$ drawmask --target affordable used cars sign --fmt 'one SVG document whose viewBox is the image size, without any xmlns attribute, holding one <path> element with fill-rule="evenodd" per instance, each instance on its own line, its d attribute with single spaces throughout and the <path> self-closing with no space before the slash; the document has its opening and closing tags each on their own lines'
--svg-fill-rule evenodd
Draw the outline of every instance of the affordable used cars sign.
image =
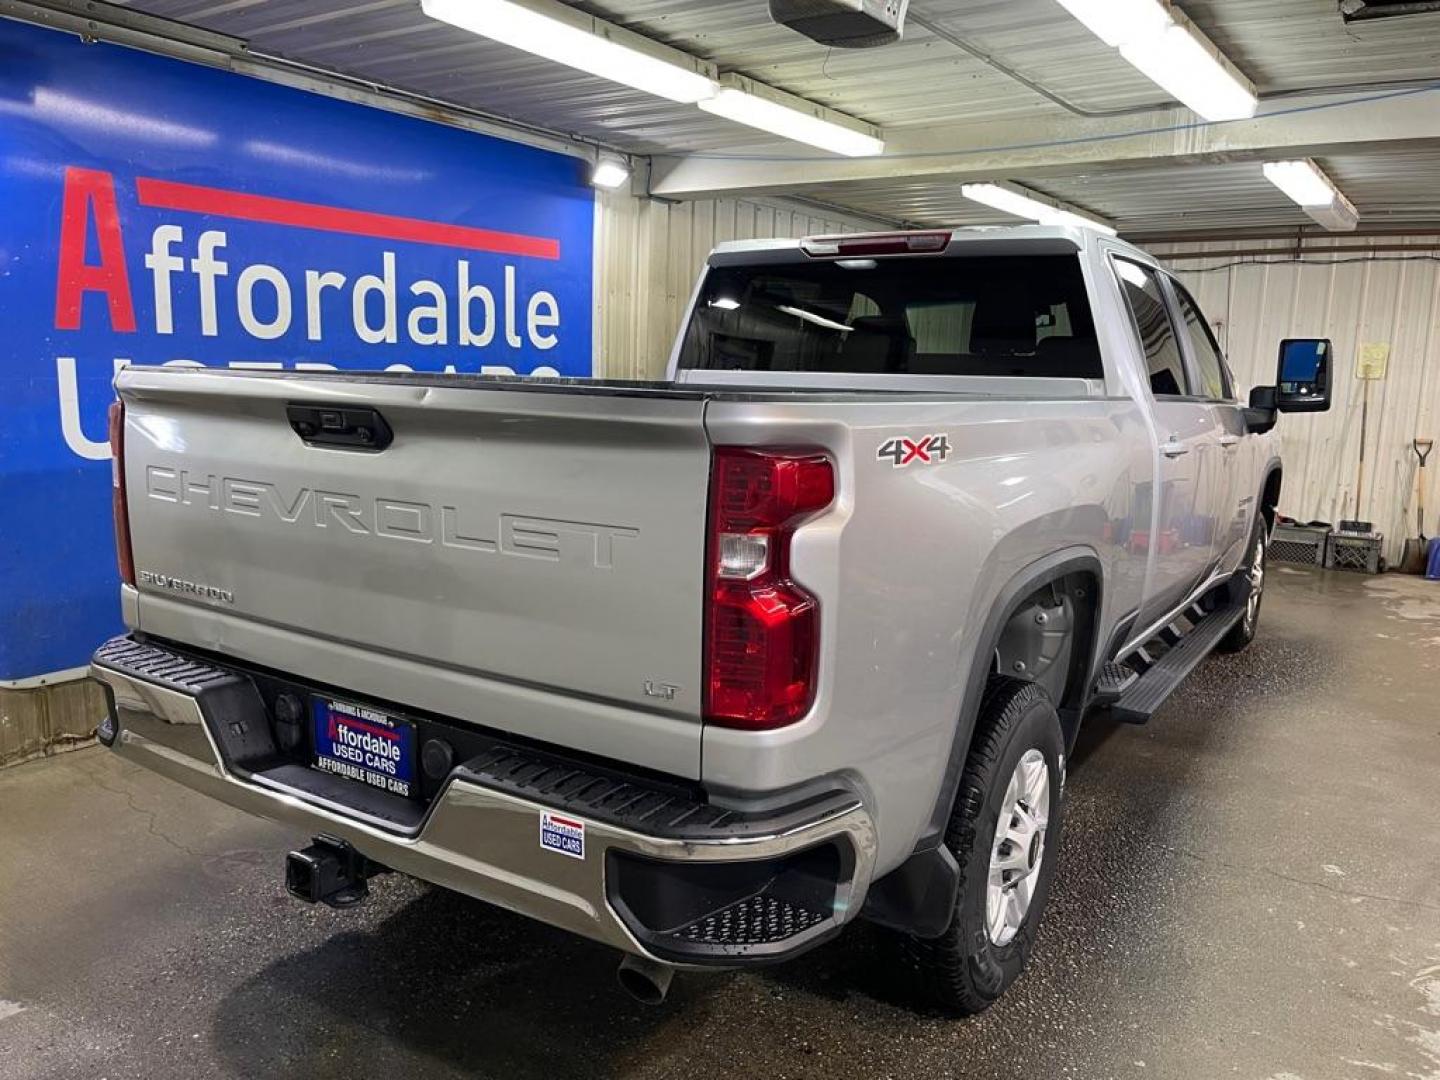
<svg viewBox="0 0 1440 1080">
<path fill-rule="evenodd" d="M 105 420 L 115 370 L 128 363 L 270 368 L 591 375 L 594 199 L 578 159 L 186 63 L 0 19 L 0 585 L 0 684 L 79 666 L 102 638 L 118 629 Z"/>
</svg>

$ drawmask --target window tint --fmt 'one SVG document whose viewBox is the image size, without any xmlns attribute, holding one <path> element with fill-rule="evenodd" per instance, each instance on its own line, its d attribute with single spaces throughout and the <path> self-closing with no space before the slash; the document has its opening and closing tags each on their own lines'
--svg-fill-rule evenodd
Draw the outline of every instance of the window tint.
<svg viewBox="0 0 1440 1080">
<path fill-rule="evenodd" d="M 1193 299 L 1178 281 L 1172 280 L 1179 302 L 1191 351 L 1194 356 L 1201 385 L 1199 391 L 1203 396 L 1215 400 L 1225 400 L 1230 397 L 1229 386 L 1225 373 L 1223 357 L 1209 326 Z"/>
<path fill-rule="evenodd" d="M 1103 368 L 1079 257 L 1074 255 L 1025 256 L 908 256 L 896 258 L 828 260 L 711 269 L 707 277 L 681 349 L 680 368 L 691 369 L 834 373 L 1103 378 Z"/>
<path fill-rule="evenodd" d="M 1181 353 L 1172 323 L 1165 305 L 1159 282 L 1151 270 L 1131 261 L 1117 258 L 1114 263 L 1143 347 L 1153 395 L 1160 396 L 1186 395 L 1189 391 Z"/>
</svg>

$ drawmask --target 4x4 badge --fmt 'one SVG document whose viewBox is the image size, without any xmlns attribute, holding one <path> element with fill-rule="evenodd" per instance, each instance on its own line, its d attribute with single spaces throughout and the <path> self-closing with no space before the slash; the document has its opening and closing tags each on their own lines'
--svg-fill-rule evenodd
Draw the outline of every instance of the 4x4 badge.
<svg viewBox="0 0 1440 1080">
<path fill-rule="evenodd" d="M 917 463 L 927 465 L 945 461 L 951 451 L 947 435 L 941 433 L 923 436 L 892 438 L 883 443 L 877 451 L 877 460 L 889 461 L 893 468 L 901 468 Z"/>
</svg>

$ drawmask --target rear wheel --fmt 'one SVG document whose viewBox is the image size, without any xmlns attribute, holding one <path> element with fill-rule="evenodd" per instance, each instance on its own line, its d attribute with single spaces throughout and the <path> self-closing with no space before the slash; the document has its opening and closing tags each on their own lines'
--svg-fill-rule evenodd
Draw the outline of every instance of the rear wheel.
<svg viewBox="0 0 1440 1080">
<path fill-rule="evenodd" d="M 1240 619 L 1216 646 L 1219 651 L 1232 653 L 1241 651 L 1248 646 L 1256 634 L 1265 585 L 1268 538 L 1264 517 L 1260 516 L 1257 521 L 1251 540 L 1249 558 L 1240 571 L 1247 587 L 1244 613 Z"/>
<path fill-rule="evenodd" d="M 1051 699 L 1039 685 L 997 676 L 986 687 L 970 755 L 945 840 L 960 867 L 960 882 L 950 926 L 938 939 L 905 938 L 906 956 L 933 1002 L 960 1015 L 980 1012 L 996 1001 L 1020 974 L 1032 947 L 1048 893 L 1058 848 L 1063 805 L 1064 743 L 1060 722 Z"/>
</svg>

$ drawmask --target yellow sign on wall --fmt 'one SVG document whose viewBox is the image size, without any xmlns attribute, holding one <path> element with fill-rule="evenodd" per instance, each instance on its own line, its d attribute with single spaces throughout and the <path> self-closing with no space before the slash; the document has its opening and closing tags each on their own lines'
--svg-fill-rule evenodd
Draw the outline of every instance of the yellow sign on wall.
<svg viewBox="0 0 1440 1080">
<path fill-rule="evenodd" d="M 1356 367 L 1356 378 L 1366 380 L 1383 380 L 1386 376 L 1390 347 L 1389 343 L 1364 343 L 1359 350 Z"/>
</svg>

